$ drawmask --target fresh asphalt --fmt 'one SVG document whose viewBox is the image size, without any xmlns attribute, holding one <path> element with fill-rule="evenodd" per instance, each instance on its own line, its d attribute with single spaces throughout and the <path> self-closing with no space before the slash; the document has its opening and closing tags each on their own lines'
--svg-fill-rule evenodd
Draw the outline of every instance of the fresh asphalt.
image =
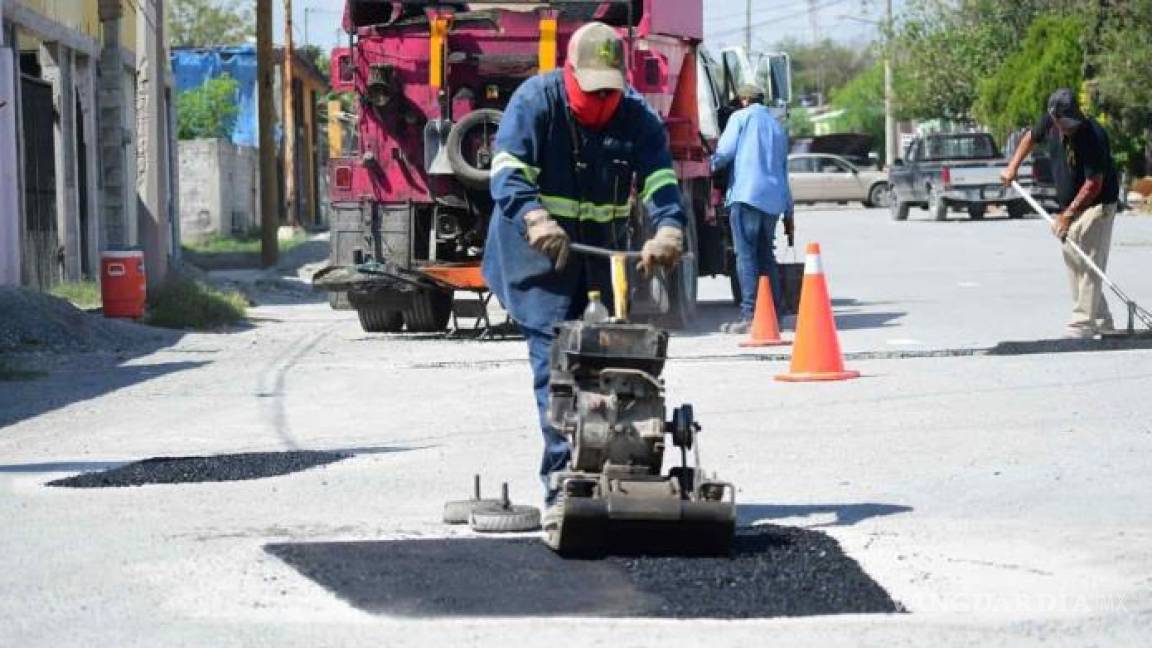
<svg viewBox="0 0 1152 648">
<path fill-rule="evenodd" d="M 452 615 L 452 603 L 421 595 L 430 583 L 451 583 L 459 563 L 426 561 L 429 578 L 389 590 L 379 575 L 390 548 L 426 542 L 471 550 L 472 533 L 438 523 L 442 502 L 470 495 L 471 475 L 481 471 L 489 484 L 510 481 L 514 500 L 536 504 L 539 442 L 521 341 L 473 342 L 363 334 L 350 313 L 330 311 L 320 299 L 281 300 L 255 309 L 256 327 L 235 333 L 187 335 L 172 347 L 122 360 L 76 355 L 58 361 L 46 379 L 0 386 L 0 493 L 0 619 L 0 642 L 9 645 L 332 645 L 370 642 L 403 645 L 587 644 L 626 641 L 627 645 L 925 645 L 1144 645 L 1152 626 L 1152 491 L 1146 458 L 1152 449 L 1152 352 L 1136 349 L 995 355 L 987 350 L 1057 337 L 1070 311 L 1067 282 L 1057 246 L 1040 220 L 933 223 L 914 209 L 912 222 L 892 223 L 885 210 L 807 209 L 798 214 L 799 242 L 820 241 L 844 349 L 863 378 L 833 385 L 790 385 L 771 380 L 786 369 L 787 349 L 750 353 L 711 326 L 733 315 L 726 279 L 702 282 L 701 327 L 674 336 L 666 376 L 670 405 L 691 401 L 703 426 L 702 458 L 708 469 L 737 484 L 742 526 L 770 523 L 799 529 L 797 551 L 825 542 L 840 569 L 850 566 L 908 613 L 820 615 L 802 618 L 722 620 L 717 617 L 789 615 L 761 593 L 777 591 L 746 579 L 730 581 L 760 612 L 722 614 L 709 602 L 656 614 L 664 606 L 689 604 L 715 570 L 673 584 L 669 573 L 612 561 L 600 563 L 621 607 L 651 605 L 624 615 L 586 609 L 552 617 L 540 609 Z M 50 481 L 148 458 L 310 450 L 353 455 L 335 463 L 264 479 L 115 488 L 47 488 Z M 1117 220 L 1110 274 L 1136 298 L 1152 295 L 1152 219 L 1124 215 Z M 525 538 L 469 560 L 490 559 L 514 575 L 516 563 L 501 551 L 524 551 Z M 448 610 L 424 609 L 414 617 L 380 602 L 391 595 Z M 359 550 L 371 570 L 318 569 Z M 780 588 L 820 584 L 820 563 L 810 577 Z M 652 616 L 699 617 L 689 623 Z"/>
</svg>

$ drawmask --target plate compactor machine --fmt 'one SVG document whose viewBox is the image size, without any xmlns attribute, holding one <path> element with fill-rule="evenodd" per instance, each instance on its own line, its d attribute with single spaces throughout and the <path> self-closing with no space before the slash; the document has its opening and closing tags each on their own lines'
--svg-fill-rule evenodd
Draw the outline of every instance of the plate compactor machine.
<svg viewBox="0 0 1152 648">
<path fill-rule="evenodd" d="M 545 520 L 546 543 L 564 557 L 609 553 L 700 555 L 728 554 L 735 529 L 735 489 L 732 484 L 707 477 L 701 467 L 698 439 L 701 428 L 694 418 L 691 404 L 674 408 L 670 422 L 666 418 L 664 386 L 661 374 L 667 357 L 668 333 L 649 324 L 630 323 L 626 320 L 628 295 L 627 262 L 640 257 L 636 252 L 617 252 L 574 243 L 573 252 L 609 258 L 611 262 L 615 317 L 589 318 L 559 323 L 551 357 L 549 423 L 569 438 L 572 458 L 566 470 L 551 474 L 551 488 L 558 489 L 559 515 Z M 679 450 L 680 464 L 662 475 L 667 439 Z"/>
</svg>

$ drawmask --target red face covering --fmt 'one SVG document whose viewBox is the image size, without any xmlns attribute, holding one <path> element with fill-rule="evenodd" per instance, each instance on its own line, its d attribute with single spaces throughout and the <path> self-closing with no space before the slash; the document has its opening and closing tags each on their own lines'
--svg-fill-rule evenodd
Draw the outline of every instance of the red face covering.
<svg viewBox="0 0 1152 648">
<path fill-rule="evenodd" d="M 586 92 L 581 89 L 570 66 L 564 66 L 564 78 L 566 93 L 571 109 L 578 123 L 586 128 L 596 131 L 603 129 L 614 115 L 622 99 L 622 91 L 616 90 Z"/>
</svg>

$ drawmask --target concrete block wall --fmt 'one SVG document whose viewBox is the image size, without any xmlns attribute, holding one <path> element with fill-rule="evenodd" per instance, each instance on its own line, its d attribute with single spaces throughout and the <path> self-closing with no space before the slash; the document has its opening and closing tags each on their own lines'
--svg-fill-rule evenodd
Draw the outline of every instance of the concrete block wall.
<svg viewBox="0 0 1152 648">
<path fill-rule="evenodd" d="M 226 236 L 247 231 L 259 225 L 257 205 L 257 179 L 258 157 L 254 148 L 237 146 L 226 140 L 216 139 L 185 140 L 179 143 L 180 194 L 180 226 L 184 241 L 197 241 L 216 235 Z"/>
</svg>

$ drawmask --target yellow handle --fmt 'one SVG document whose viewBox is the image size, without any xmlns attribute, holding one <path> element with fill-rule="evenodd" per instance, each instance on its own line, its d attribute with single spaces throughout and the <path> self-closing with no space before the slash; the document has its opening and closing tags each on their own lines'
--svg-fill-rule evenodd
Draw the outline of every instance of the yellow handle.
<svg viewBox="0 0 1152 648">
<path fill-rule="evenodd" d="M 615 318 L 622 321 L 627 320 L 628 308 L 628 300 L 627 257 L 623 254 L 614 254 L 610 257 L 611 267 L 611 277 L 614 301 Z"/>
<path fill-rule="evenodd" d="M 547 17 L 540 20 L 539 24 L 540 34 L 538 57 L 538 71 L 542 74 L 554 70 L 557 65 L 557 19 L 553 17 Z"/>
<path fill-rule="evenodd" d="M 442 16 L 436 16 L 431 22 L 430 54 L 429 65 L 429 86 L 439 89 L 443 86 L 445 45 L 450 26 L 450 18 Z"/>
</svg>

